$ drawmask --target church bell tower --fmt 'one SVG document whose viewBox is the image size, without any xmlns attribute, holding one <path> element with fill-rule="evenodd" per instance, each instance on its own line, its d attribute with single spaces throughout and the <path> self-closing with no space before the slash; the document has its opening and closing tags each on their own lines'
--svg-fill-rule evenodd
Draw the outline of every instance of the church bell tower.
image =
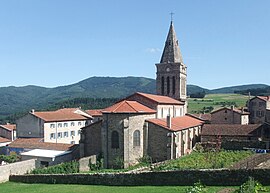
<svg viewBox="0 0 270 193">
<path fill-rule="evenodd" d="M 156 89 L 158 95 L 168 96 L 181 101 L 185 103 L 185 108 L 187 105 L 187 91 L 186 87 L 187 69 L 186 65 L 183 62 L 178 40 L 175 32 L 173 22 L 171 22 L 164 48 L 160 63 L 156 64 L 157 71 L 156 72 Z"/>
</svg>

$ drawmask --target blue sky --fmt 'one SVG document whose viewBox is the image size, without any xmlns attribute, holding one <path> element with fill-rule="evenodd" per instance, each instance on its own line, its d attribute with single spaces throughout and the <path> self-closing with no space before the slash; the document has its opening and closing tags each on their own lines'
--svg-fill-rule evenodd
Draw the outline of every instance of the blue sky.
<svg viewBox="0 0 270 193">
<path fill-rule="evenodd" d="M 35 85 L 52 87 L 71 84 L 92 76 L 111 76 L 115 77 L 130 76 L 140 76 L 155 78 L 155 63 L 159 63 L 170 22 L 170 12 L 174 12 L 174 25 L 179 41 L 184 61 L 188 68 L 188 84 L 195 84 L 207 88 L 216 88 L 226 86 L 256 83 L 270 84 L 269 72 L 270 62 L 270 0 L 264 0 L 257 1 L 251 0 L 136 0 L 39 0 L 0 0 L 0 61 L 1 77 L 0 86 L 14 86 Z"/>
</svg>

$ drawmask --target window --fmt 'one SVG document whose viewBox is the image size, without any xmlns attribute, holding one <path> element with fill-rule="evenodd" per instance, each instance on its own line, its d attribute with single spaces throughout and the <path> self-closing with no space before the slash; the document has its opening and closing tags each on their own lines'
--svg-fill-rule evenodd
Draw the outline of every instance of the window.
<svg viewBox="0 0 270 193">
<path fill-rule="evenodd" d="M 78 136 L 80 136 L 81 132 L 81 130 L 78 130 Z"/>
<path fill-rule="evenodd" d="M 111 137 L 111 142 L 112 140 L 111 144 L 111 148 L 115 149 L 119 148 L 119 135 L 117 131 L 113 131 Z"/>
<path fill-rule="evenodd" d="M 133 134 L 133 145 L 134 147 L 139 146 L 140 146 L 140 131 L 139 130 L 135 130 Z"/>
<path fill-rule="evenodd" d="M 55 139 L 55 133 L 51 133 L 50 135 L 50 139 Z"/>
<path fill-rule="evenodd" d="M 50 124 L 50 128 L 55 128 L 55 124 Z"/>
<path fill-rule="evenodd" d="M 74 144 L 75 144 L 75 141 L 72 141 L 69 143 Z"/>
<path fill-rule="evenodd" d="M 58 134 L 58 138 L 62 138 L 62 132 L 59 132 Z"/>
<path fill-rule="evenodd" d="M 83 124 L 80 122 L 78 122 L 78 126 L 81 126 Z"/>
<path fill-rule="evenodd" d="M 164 77 L 162 75 L 161 82 L 161 92 L 163 96 L 164 94 Z"/>
<path fill-rule="evenodd" d="M 172 91 L 174 96 L 175 92 L 175 77 L 173 75 L 172 84 L 172 88 L 173 90 Z"/>
<path fill-rule="evenodd" d="M 71 136 L 75 136 L 75 131 L 71 131 L 70 134 Z"/>
<path fill-rule="evenodd" d="M 225 113 L 227 113 L 227 110 L 225 110 Z"/>
<path fill-rule="evenodd" d="M 68 127 L 68 123 L 64 123 L 64 127 Z"/>
<path fill-rule="evenodd" d="M 58 127 L 62 127 L 62 123 L 58 123 Z"/>
<path fill-rule="evenodd" d="M 170 92 L 170 79 L 171 78 L 167 77 L 167 94 L 171 93 Z"/>
<path fill-rule="evenodd" d="M 71 126 L 75 126 L 75 123 L 73 122 L 71 122 Z"/>
<path fill-rule="evenodd" d="M 68 131 L 64 132 L 64 137 L 68 137 L 68 132 L 66 132 Z"/>
</svg>

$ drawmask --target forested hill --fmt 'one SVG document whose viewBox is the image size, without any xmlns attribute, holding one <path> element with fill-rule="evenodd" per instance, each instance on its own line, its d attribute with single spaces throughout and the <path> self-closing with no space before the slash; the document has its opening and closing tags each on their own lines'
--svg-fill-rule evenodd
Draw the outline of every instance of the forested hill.
<svg viewBox="0 0 270 193">
<path fill-rule="evenodd" d="M 142 77 L 92 77 L 77 83 L 65 86 L 61 86 L 53 88 L 49 88 L 34 86 L 15 87 L 13 86 L 0 88 L 0 119 L 5 116 L 18 112 L 27 112 L 32 109 L 46 109 L 49 107 L 58 107 L 62 104 L 68 104 L 70 105 L 74 103 L 74 105 L 81 104 L 77 101 L 82 101 L 86 98 L 92 98 L 88 102 L 96 98 L 110 98 L 110 101 L 114 101 L 113 98 L 122 98 L 135 92 L 155 93 L 156 88 L 154 79 Z M 238 91 L 241 90 L 241 86 L 235 87 L 236 88 L 230 87 L 220 89 L 210 90 L 194 85 L 188 85 L 187 87 L 188 95 L 199 92 L 212 93 L 234 93 L 235 89 Z M 260 88 L 267 85 L 245 85 L 242 90 L 246 90 L 250 88 Z M 75 103 L 72 100 L 76 98 Z M 96 101 L 98 105 L 101 102 Z M 73 102 L 65 102 L 70 100 Z"/>
</svg>

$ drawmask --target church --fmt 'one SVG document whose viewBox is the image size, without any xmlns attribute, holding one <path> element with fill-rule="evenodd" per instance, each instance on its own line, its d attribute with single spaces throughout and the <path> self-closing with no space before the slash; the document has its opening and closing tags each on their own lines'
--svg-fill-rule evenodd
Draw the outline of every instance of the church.
<svg viewBox="0 0 270 193">
<path fill-rule="evenodd" d="M 145 156 L 150 156 L 153 162 L 157 162 L 177 158 L 190 153 L 195 144 L 198 140 L 198 137 L 201 132 L 201 128 L 204 122 L 191 116 L 186 115 L 187 111 L 187 68 L 183 61 L 173 22 L 171 21 L 169 30 L 160 62 L 156 64 L 156 95 L 152 94 L 137 92 L 102 110 L 102 119 L 82 128 L 80 144 L 80 151 L 81 157 L 102 155 L 105 168 L 129 167 L 131 165 L 138 163 L 139 159 Z"/>
</svg>

